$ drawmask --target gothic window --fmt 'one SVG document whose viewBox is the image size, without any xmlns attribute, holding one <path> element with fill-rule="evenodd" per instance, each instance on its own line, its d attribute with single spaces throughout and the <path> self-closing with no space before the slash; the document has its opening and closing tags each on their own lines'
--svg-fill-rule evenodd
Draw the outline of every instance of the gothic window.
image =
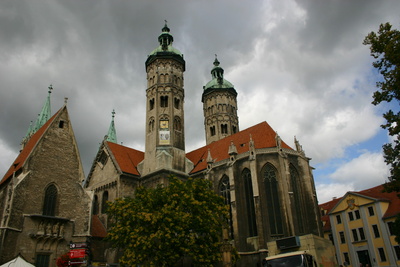
<svg viewBox="0 0 400 267">
<path fill-rule="evenodd" d="M 51 216 L 55 216 L 56 214 L 57 199 L 58 191 L 55 185 L 52 184 L 48 186 L 45 192 L 45 194 L 43 206 L 43 215 Z"/>
<path fill-rule="evenodd" d="M 228 176 L 224 175 L 220 181 L 219 186 L 219 191 L 220 195 L 224 198 L 226 206 L 227 205 L 229 205 L 229 213 L 228 224 L 230 228 L 230 237 L 233 238 L 233 230 L 232 217 L 231 202 L 230 189 L 230 185 Z"/>
<path fill-rule="evenodd" d="M 149 105 L 149 109 L 152 110 L 154 109 L 154 98 L 152 98 L 151 100 L 150 98 Z"/>
<path fill-rule="evenodd" d="M 227 124 L 221 124 L 221 133 L 223 134 L 227 134 L 228 133 L 228 129 Z"/>
<path fill-rule="evenodd" d="M 181 121 L 179 117 L 177 115 L 174 119 L 174 129 L 177 131 L 181 131 L 182 129 Z"/>
<path fill-rule="evenodd" d="M 101 164 L 103 167 L 106 163 L 108 158 L 107 154 L 103 151 L 102 151 L 99 157 L 98 162 L 101 163 Z"/>
<path fill-rule="evenodd" d="M 263 180 L 265 189 L 266 197 L 266 202 L 268 209 L 268 219 L 271 235 L 278 235 L 283 234 L 282 217 L 280 207 L 279 195 L 277 179 L 276 170 L 271 164 L 267 164 L 263 170 Z"/>
<path fill-rule="evenodd" d="M 304 233 L 304 224 L 303 220 L 304 208 L 302 204 L 302 198 L 301 200 L 302 192 L 300 184 L 299 175 L 297 171 L 293 165 L 290 165 L 289 169 L 290 171 L 291 184 L 292 186 L 293 200 L 292 202 L 294 205 L 295 214 L 297 219 L 297 224 L 299 233 Z"/>
<path fill-rule="evenodd" d="M 160 77 L 160 83 L 164 83 L 165 82 L 165 78 L 163 74 L 161 74 Z"/>
<path fill-rule="evenodd" d="M 244 193 L 246 208 L 245 206 L 246 211 L 245 212 L 248 222 L 248 235 L 249 237 L 256 236 L 258 235 L 257 230 L 256 220 L 255 209 L 253 192 L 252 181 L 250 170 L 246 168 L 242 173 L 242 178 L 244 186 Z"/>
<path fill-rule="evenodd" d="M 155 122 L 154 118 L 150 118 L 148 130 L 149 133 L 153 131 L 154 131 L 154 126 Z"/>
<path fill-rule="evenodd" d="M 93 214 L 96 215 L 97 215 L 99 211 L 99 207 L 98 196 L 96 195 L 94 196 L 93 207 Z"/>
<path fill-rule="evenodd" d="M 180 99 L 178 98 L 174 98 L 174 107 L 177 109 L 181 108 L 180 107 Z"/>
<path fill-rule="evenodd" d="M 61 120 L 59 122 L 59 128 L 64 128 L 64 122 L 65 121 Z"/>
<path fill-rule="evenodd" d="M 160 99 L 160 107 L 168 107 L 168 96 L 161 96 Z"/>
<path fill-rule="evenodd" d="M 167 74 L 165 74 L 165 83 L 169 83 L 170 82 L 169 79 L 169 75 Z"/>
<path fill-rule="evenodd" d="M 237 131 L 237 127 L 236 126 L 232 126 L 232 133 L 236 133 Z"/>
<path fill-rule="evenodd" d="M 102 200 L 102 209 L 101 211 L 103 214 L 106 213 L 108 205 L 108 200 L 109 194 L 108 196 L 108 191 L 104 191 L 103 193 Z"/>
<path fill-rule="evenodd" d="M 211 126 L 210 128 L 210 132 L 211 136 L 214 136 L 216 134 L 215 127 L 216 126 Z"/>
</svg>

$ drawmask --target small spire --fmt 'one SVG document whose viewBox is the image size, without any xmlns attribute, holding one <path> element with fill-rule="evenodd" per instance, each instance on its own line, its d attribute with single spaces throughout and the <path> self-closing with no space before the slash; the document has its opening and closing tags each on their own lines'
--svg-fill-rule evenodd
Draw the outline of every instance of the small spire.
<svg viewBox="0 0 400 267">
<path fill-rule="evenodd" d="M 171 34 L 170 35 L 170 30 L 167 25 L 167 20 L 165 20 L 165 24 L 163 28 L 162 27 L 162 32 L 158 39 L 162 50 L 168 50 L 168 46 L 172 45 L 173 41 L 173 38 Z"/>
<path fill-rule="evenodd" d="M 110 142 L 117 143 L 117 139 L 115 125 L 114 120 L 115 114 L 116 114 L 114 109 L 113 108 L 112 114 L 112 118 L 108 132 L 106 140 Z"/>
<path fill-rule="evenodd" d="M 53 89 L 52 85 L 51 84 L 48 88 L 48 95 L 46 100 L 43 106 L 41 111 L 38 115 L 38 117 L 33 128 L 34 133 L 35 132 L 41 128 L 47 121 L 51 116 L 51 109 L 50 96 Z"/>
<path fill-rule="evenodd" d="M 68 97 L 64 97 L 64 104 L 66 105 L 68 101 Z"/>
<path fill-rule="evenodd" d="M 228 154 L 231 155 L 236 155 L 238 154 L 237 149 L 233 141 L 231 141 L 231 143 L 229 147 Z"/>
<path fill-rule="evenodd" d="M 210 148 L 208 148 L 208 150 L 207 159 L 206 159 L 208 164 L 210 164 L 214 162 L 214 161 L 211 155 Z"/>
<path fill-rule="evenodd" d="M 215 59 L 213 63 L 214 66 L 212 70 L 211 71 L 212 77 L 217 79 L 218 83 L 221 84 L 223 83 L 223 76 L 224 72 L 223 68 L 219 67 L 220 63 L 217 58 L 217 54 L 215 54 Z"/>
</svg>

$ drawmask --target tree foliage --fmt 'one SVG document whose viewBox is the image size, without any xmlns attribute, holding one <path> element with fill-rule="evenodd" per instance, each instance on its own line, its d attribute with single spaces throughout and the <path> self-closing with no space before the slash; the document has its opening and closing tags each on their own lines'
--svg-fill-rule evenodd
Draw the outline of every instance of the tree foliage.
<svg viewBox="0 0 400 267">
<path fill-rule="evenodd" d="M 123 249 L 124 253 L 119 262 L 132 266 L 138 265 L 145 266 L 171 266 L 186 257 L 192 258 L 194 264 L 205 266 L 221 261 L 222 230 L 228 214 L 228 208 L 224 203 L 223 198 L 212 191 L 210 181 L 203 179 L 189 179 L 185 182 L 171 176 L 167 187 L 147 188 L 139 187 L 135 193 L 135 197 L 118 199 L 109 205 L 108 212 L 112 219 L 112 226 L 108 233 L 108 238 L 115 246 Z"/>
<path fill-rule="evenodd" d="M 377 60 L 372 64 L 379 72 L 382 76 L 382 80 L 377 82 L 378 91 L 374 92 L 372 104 L 377 105 L 383 102 L 389 103 L 393 101 L 395 110 L 390 109 L 382 115 L 387 121 L 381 127 L 388 130 L 389 135 L 393 137 L 393 143 L 388 143 L 383 145 L 384 158 L 386 163 L 390 166 L 390 171 L 389 182 L 385 186 L 385 190 L 389 192 L 395 191 L 400 192 L 400 119 L 399 105 L 400 95 L 400 33 L 397 29 L 392 29 L 392 25 L 388 23 L 381 24 L 377 33 L 373 32 L 369 33 L 364 40 L 364 45 L 370 45 L 371 55 Z"/>
</svg>

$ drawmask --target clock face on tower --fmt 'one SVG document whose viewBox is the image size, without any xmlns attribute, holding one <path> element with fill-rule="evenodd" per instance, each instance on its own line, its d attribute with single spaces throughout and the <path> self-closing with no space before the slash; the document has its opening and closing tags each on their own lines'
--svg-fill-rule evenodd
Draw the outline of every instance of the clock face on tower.
<svg viewBox="0 0 400 267">
<path fill-rule="evenodd" d="M 160 123 L 160 128 L 163 129 L 168 129 L 168 120 L 161 120 Z"/>
</svg>

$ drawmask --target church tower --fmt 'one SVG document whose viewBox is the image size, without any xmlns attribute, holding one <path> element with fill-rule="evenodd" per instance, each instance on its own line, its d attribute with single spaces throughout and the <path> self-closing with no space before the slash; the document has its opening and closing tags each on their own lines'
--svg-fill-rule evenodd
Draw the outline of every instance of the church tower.
<svg viewBox="0 0 400 267">
<path fill-rule="evenodd" d="M 184 125 L 184 82 L 183 73 L 185 70 L 185 62 L 181 53 L 172 46 L 173 38 L 166 23 L 161 34 L 158 38 L 159 46 L 150 53 L 145 63 L 147 76 L 147 85 L 146 96 L 147 100 L 146 109 L 146 132 L 145 155 L 144 160 L 139 167 L 142 177 L 155 172 L 166 171 L 172 173 L 186 175 L 188 166 L 185 154 Z"/>
<path fill-rule="evenodd" d="M 223 78 L 224 70 L 219 66 L 220 62 L 215 58 L 213 70 L 211 70 L 212 78 L 203 88 L 204 89 L 202 97 L 204 116 L 204 121 L 206 137 L 206 143 L 207 145 L 239 131 L 239 123 L 237 113 L 237 93 L 232 84 Z"/>
</svg>

